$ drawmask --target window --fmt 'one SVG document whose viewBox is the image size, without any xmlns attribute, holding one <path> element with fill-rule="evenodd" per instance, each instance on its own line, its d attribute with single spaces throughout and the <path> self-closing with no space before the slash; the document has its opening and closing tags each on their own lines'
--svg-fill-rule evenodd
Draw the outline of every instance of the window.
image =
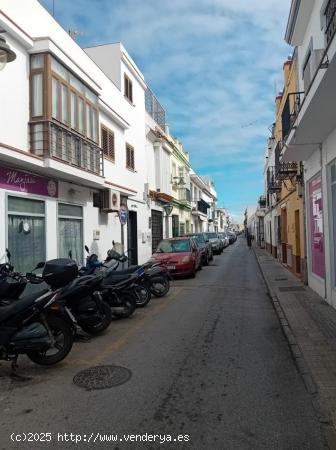
<svg viewBox="0 0 336 450">
<path fill-rule="evenodd" d="M 126 145 L 126 168 L 133 170 L 135 169 L 134 154 L 134 149 L 131 145 L 127 144 Z"/>
<path fill-rule="evenodd" d="M 42 117 L 47 120 L 54 119 L 62 123 L 66 127 L 70 127 L 97 143 L 98 139 L 98 98 L 96 93 L 92 91 L 85 85 L 64 66 L 50 55 L 41 54 L 39 55 L 32 55 L 31 60 L 31 118 Z M 51 111 L 44 111 L 43 107 L 44 101 L 44 92 L 48 92 L 48 89 L 44 89 L 45 81 L 48 86 L 51 82 L 51 96 L 50 101 L 51 107 Z M 49 74 L 51 69 L 51 80 Z"/>
<path fill-rule="evenodd" d="M 19 197 L 8 196 L 8 247 L 11 253 L 12 261 L 17 271 L 25 273 L 32 270 L 38 262 L 45 261 L 45 202 Z"/>
<path fill-rule="evenodd" d="M 32 75 L 32 117 L 43 116 L 43 73 L 36 73 Z"/>
<path fill-rule="evenodd" d="M 104 155 L 113 161 L 115 161 L 115 148 L 114 133 L 110 130 L 102 126 L 101 131 L 101 146 L 103 150 Z"/>
<path fill-rule="evenodd" d="M 68 124 L 69 119 L 68 116 L 68 89 L 66 85 L 62 84 L 61 91 L 62 112 L 62 122 Z"/>
<path fill-rule="evenodd" d="M 78 98 L 78 129 L 79 133 L 84 134 L 84 102 L 82 98 Z"/>
<path fill-rule="evenodd" d="M 58 119 L 60 115 L 59 110 L 60 105 L 59 104 L 59 81 L 55 78 L 53 76 L 52 81 L 52 117 L 56 119 Z"/>
<path fill-rule="evenodd" d="M 31 117 L 40 117 L 44 115 L 43 106 L 43 85 L 44 77 L 43 73 L 44 69 L 44 55 L 32 55 L 31 58 Z"/>
<path fill-rule="evenodd" d="M 73 259 L 80 265 L 83 263 L 83 210 L 81 206 L 58 203 L 58 249 L 59 257 L 69 258 L 69 251 L 71 251 Z"/>
<path fill-rule="evenodd" d="M 77 127 L 77 97 L 76 95 L 72 90 L 71 95 L 71 128 L 76 129 Z"/>
<path fill-rule="evenodd" d="M 127 99 L 132 103 L 133 103 L 133 92 L 132 83 L 129 77 L 125 74 L 124 75 L 124 94 Z"/>
<path fill-rule="evenodd" d="M 321 175 L 319 175 L 309 182 L 309 204 L 310 234 L 311 264 L 311 269 L 313 273 L 321 278 L 325 279 L 325 264 L 324 241 L 323 216 L 322 182 Z"/>
</svg>

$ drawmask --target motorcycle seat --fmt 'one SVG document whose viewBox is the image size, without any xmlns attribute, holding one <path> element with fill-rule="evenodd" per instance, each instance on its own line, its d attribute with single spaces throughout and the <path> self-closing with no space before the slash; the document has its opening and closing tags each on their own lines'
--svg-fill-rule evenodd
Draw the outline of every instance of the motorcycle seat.
<svg viewBox="0 0 336 450">
<path fill-rule="evenodd" d="M 127 268 L 128 269 L 117 270 L 116 273 L 123 274 L 131 274 L 135 272 L 137 270 L 143 266 L 136 265 L 134 265 Z"/>
<path fill-rule="evenodd" d="M 49 289 L 45 289 L 40 291 L 24 296 L 17 300 L 12 300 L 10 304 L 5 306 L 0 307 L 0 323 L 6 320 L 10 317 L 15 315 L 23 311 L 34 303 L 35 300 L 49 291 Z"/>
<path fill-rule="evenodd" d="M 120 275 L 119 271 L 115 271 L 108 274 L 108 275 L 103 281 L 103 285 L 113 285 L 118 283 L 121 282 L 133 279 L 132 274 L 133 273 L 127 273 L 123 274 L 122 272 Z"/>
</svg>

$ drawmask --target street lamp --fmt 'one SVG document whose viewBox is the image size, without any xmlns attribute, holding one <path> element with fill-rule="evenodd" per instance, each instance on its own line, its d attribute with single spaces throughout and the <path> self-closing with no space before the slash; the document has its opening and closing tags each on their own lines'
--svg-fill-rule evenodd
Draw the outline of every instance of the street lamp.
<svg viewBox="0 0 336 450">
<path fill-rule="evenodd" d="M 6 42 L 4 38 L 0 36 L 0 71 L 3 70 L 7 63 L 10 62 L 14 61 L 16 59 L 16 55 L 15 52 L 11 50 L 9 46 Z"/>
</svg>

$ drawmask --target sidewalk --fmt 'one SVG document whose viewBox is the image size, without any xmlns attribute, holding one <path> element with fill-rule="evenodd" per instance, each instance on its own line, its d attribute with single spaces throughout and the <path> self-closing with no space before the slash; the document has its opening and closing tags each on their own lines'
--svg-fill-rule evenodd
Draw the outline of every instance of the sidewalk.
<svg viewBox="0 0 336 450">
<path fill-rule="evenodd" d="M 320 416 L 320 421 L 328 428 L 331 435 L 330 438 L 335 446 L 330 448 L 336 448 L 333 435 L 336 430 L 336 310 L 327 303 L 313 291 L 298 280 L 290 271 L 285 268 L 268 253 L 254 246 L 255 253 L 281 324 L 297 366 L 308 391 L 313 397 L 314 404 Z"/>
</svg>

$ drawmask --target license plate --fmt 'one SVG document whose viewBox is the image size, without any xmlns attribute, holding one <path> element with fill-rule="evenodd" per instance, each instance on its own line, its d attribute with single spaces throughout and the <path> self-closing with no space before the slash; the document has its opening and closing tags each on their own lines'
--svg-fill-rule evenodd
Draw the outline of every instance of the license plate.
<svg viewBox="0 0 336 450">
<path fill-rule="evenodd" d="M 167 266 L 167 269 L 170 270 L 175 270 L 175 266 Z"/>
</svg>

